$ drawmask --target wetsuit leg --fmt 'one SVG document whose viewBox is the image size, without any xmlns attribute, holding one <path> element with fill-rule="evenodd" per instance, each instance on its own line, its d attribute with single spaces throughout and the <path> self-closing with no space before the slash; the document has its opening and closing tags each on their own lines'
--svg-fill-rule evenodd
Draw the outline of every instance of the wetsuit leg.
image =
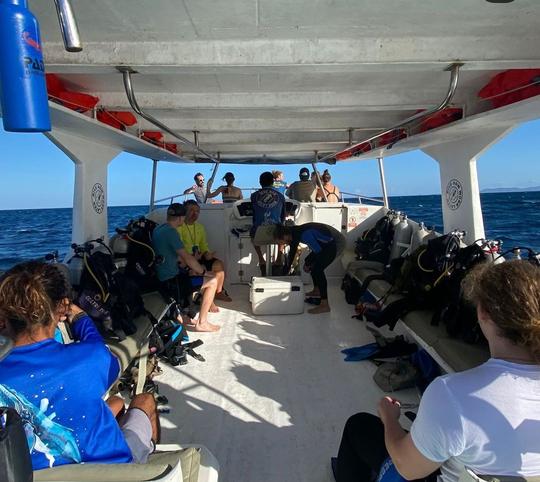
<svg viewBox="0 0 540 482">
<path fill-rule="evenodd" d="M 379 418 L 369 413 L 358 413 L 349 418 L 344 429 L 337 460 L 337 482 L 366 482 L 375 480 L 381 466 L 388 456 L 384 439 L 384 426 Z"/>
<path fill-rule="evenodd" d="M 313 284 L 319 289 L 321 298 L 322 300 L 328 299 L 327 290 L 327 280 L 324 271 L 334 260 L 336 257 L 337 250 L 335 241 L 330 243 L 329 243 L 318 253 L 313 256 L 314 261 L 311 265 L 311 275 L 313 280 Z"/>
</svg>

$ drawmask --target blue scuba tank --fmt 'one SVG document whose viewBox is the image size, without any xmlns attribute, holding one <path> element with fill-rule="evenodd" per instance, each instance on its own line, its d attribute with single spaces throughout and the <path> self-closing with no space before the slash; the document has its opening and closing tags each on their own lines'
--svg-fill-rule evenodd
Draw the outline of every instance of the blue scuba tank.
<svg viewBox="0 0 540 482">
<path fill-rule="evenodd" d="M 0 57 L 0 99 L 2 107 L 4 130 L 14 132 L 39 132 L 51 130 L 45 74 L 40 35 L 38 23 L 35 17 L 27 8 L 27 0 L 0 0 L 0 43 L 2 50 Z"/>
</svg>

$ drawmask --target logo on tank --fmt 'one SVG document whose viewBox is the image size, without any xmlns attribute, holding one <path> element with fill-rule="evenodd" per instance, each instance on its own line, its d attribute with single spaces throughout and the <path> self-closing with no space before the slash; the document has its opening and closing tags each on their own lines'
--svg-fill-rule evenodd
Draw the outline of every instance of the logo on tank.
<svg viewBox="0 0 540 482">
<path fill-rule="evenodd" d="M 105 206 L 105 193 L 102 184 L 96 182 L 92 188 L 91 193 L 92 205 L 94 210 L 97 214 L 101 214 L 104 210 Z"/>
<path fill-rule="evenodd" d="M 451 210 L 457 210 L 460 206 L 462 202 L 463 198 L 463 187 L 460 181 L 456 179 L 451 179 L 447 185 L 445 194 L 446 198 L 446 202 L 448 206 Z"/>
</svg>

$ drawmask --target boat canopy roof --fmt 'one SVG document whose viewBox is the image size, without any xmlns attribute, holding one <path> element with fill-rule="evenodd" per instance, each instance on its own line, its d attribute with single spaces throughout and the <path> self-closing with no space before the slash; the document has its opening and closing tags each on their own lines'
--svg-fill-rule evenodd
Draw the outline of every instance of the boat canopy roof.
<svg viewBox="0 0 540 482">
<path fill-rule="evenodd" d="M 449 106 L 463 109 L 464 119 L 431 132 L 411 137 L 354 157 L 371 158 L 417 148 L 428 143 L 502 123 L 510 126 L 538 116 L 538 100 L 527 101 L 529 107 L 514 106 L 513 114 L 496 117 L 489 100 L 478 97 L 478 93 L 496 74 L 511 69 L 540 68 L 540 1 L 522 0 L 506 4 L 466 0 L 388 0 L 381 2 L 370 0 L 232 0 L 223 3 L 212 0 L 158 0 L 72 1 L 83 44 L 83 52 L 71 53 L 64 51 L 53 3 L 48 0 L 34 0 L 30 6 L 40 22 L 47 73 L 56 73 L 68 89 L 99 96 L 99 105 L 109 110 L 131 110 L 120 69 L 132 69 L 131 81 L 140 108 L 192 142 L 196 130 L 201 149 L 224 162 L 277 164 L 312 162 L 316 156 L 335 163 L 333 154 L 398 123 L 420 111 L 435 108 L 446 96 L 450 80 L 449 66 L 461 62 L 458 85 Z M 212 162 L 179 142 L 177 154 L 129 140 L 125 132 L 101 133 L 108 125 L 83 130 L 131 152 L 156 159 L 180 162 Z M 80 115 L 54 105 L 53 124 L 56 128 L 73 129 L 73 117 Z M 135 132 L 157 128 L 139 116 Z M 483 115 L 483 123 L 463 124 Z M 172 143 L 178 140 L 166 133 L 163 141 Z"/>
</svg>

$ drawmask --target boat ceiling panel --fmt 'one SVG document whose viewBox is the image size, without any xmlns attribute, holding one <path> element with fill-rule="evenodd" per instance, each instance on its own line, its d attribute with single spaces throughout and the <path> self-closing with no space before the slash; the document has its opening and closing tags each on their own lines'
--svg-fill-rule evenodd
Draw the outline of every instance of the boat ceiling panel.
<svg viewBox="0 0 540 482">
<path fill-rule="evenodd" d="M 98 95 L 102 106 L 112 109 L 130 109 L 117 66 L 129 66 L 137 72 L 132 78 L 139 106 L 186 137 L 194 130 L 200 131 L 201 146 L 210 152 L 264 159 L 264 154 L 308 158 L 316 151 L 323 154 L 347 147 L 350 128 L 354 142 L 405 119 L 417 110 L 437 106 L 446 93 L 450 74 L 445 69 L 456 60 L 464 63 L 453 105 L 464 107 L 468 115 L 486 110 L 486 104 L 478 104 L 477 92 L 498 72 L 511 68 L 540 68 L 540 1 L 520 0 L 510 4 L 492 4 L 482 0 L 418 0 L 406 2 L 399 0 L 231 0 L 223 3 L 212 0 L 114 0 L 72 1 L 80 29 L 84 50 L 76 54 L 63 51 L 55 10 L 50 0 L 33 0 L 30 6 L 40 21 L 48 72 L 58 73 L 69 88 Z M 138 129 L 153 128 L 145 121 L 141 120 Z"/>
</svg>

